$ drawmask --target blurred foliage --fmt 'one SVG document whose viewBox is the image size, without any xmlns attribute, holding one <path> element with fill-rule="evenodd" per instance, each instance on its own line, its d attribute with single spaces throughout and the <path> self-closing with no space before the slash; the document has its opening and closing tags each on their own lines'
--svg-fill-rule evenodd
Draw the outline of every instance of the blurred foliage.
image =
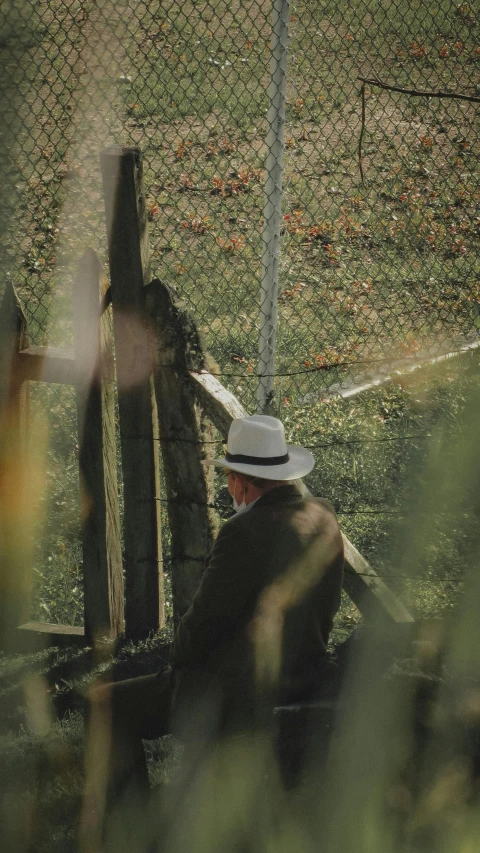
<svg viewBox="0 0 480 853">
<path fill-rule="evenodd" d="M 31 618 L 38 621 L 76 625 L 83 625 L 83 589 L 82 558 L 80 538 L 80 506 L 76 409 L 74 387 L 31 383 L 30 404 L 34 410 L 40 411 L 46 416 L 49 435 L 49 444 L 46 462 L 46 487 L 42 496 L 44 524 L 38 535 L 34 551 L 33 563 Z"/>
</svg>

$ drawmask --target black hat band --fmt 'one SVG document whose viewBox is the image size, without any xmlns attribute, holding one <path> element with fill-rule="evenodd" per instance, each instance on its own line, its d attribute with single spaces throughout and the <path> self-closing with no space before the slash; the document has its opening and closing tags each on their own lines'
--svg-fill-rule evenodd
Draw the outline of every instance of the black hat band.
<svg viewBox="0 0 480 853">
<path fill-rule="evenodd" d="M 288 453 L 281 456 L 273 457 L 258 457 L 241 454 L 231 454 L 227 451 L 225 455 L 226 462 L 254 465 L 260 465 L 267 466 L 280 465 L 289 462 L 290 458 Z"/>
</svg>

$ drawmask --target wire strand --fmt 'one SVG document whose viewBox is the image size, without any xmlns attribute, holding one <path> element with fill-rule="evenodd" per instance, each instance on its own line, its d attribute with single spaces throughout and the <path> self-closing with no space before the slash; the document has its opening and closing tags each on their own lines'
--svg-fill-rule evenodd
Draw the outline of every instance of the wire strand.
<svg viewBox="0 0 480 853">
<path fill-rule="evenodd" d="M 405 516 L 409 513 L 407 511 L 393 510 L 388 509 L 376 510 L 349 510 L 335 509 L 335 513 L 338 515 L 392 515 Z"/>
<path fill-rule="evenodd" d="M 249 379 L 269 378 L 298 376 L 352 366 L 361 365 L 384 365 L 393 370 L 397 370 L 398 366 L 406 362 L 428 362 L 430 357 L 412 354 L 390 359 L 369 358 L 346 360 L 339 362 L 315 365 L 299 371 L 268 373 L 260 373 L 252 372 L 248 374 L 227 372 L 222 371 L 216 372 L 203 369 L 189 369 L 189 373 L 200 375 L 207 373 L 215 377 L 227 377 Z M 476 349 L 476 341 L 472 341 L 463 347 L 445 352 L 437 353 L 431 357 L 452 356 L 458 354 L 463 354 Z M 176 365 L 159 365 L 163 368 L 174 368 Z"/>
<path fill-rule="evenodd" d="M 305 445 L 306 448 L 311 450 L 314 449 L 327 448 L 344 445 L 369 444 L 397 441 L 406 441 L 431 437 L 431 433 L 420 433 L 411 435 L 387 437 L 370 439 L 365 438 L 348 440 L 335 440 L 329 443 L 310 445 Z"/>
<path fill-rule="evenodd" d="M 333 441 L 324 443 L 304 445 L 305 448 L 310 450 L 331 448 L 336 446 L 351 445 L 373 444 L 377 443 L 411 441 L 418 439 L 432 438 L 432 433 L 419 433 L 403 436 L 391 436 L 379 438 L 365 438 L 342 440 L 344 439 L 334 439 Z M 127 436 L 127 440 L 146 440 L 150 438 L 155 441 L 169 442 L 173 443 L 177 442 L 196 445 L 196 446 L 226 444 L 227 438 L 222 438 L 211 440 L 207 440 L 183 438 L 178 436 L 168 436 L 164 437 L 156 436 L 148 436 L 139 434 Z"/>
<path fill-rule="evenodd" d="M 153 497 L 154 498 L 138 498 L 137 502 L 143 503 L 156 502 L 179 506 L 200 506 L 211 509 L 221 510 L 222 506 L 221 502 L 213 503 L 209 503 L 202 501 L 194 500 Z M 361 515 L 387 515 L 403 517 L 408 516 L 411 510 L 403 510 L 386 508 L 380 509 L 343 509 L 334 507 L 336 515 L 350 516 Z M 415 515 L 432 516 L 438 516 L 443 514 L 430 510 L 426 510 L 420 511 L 415 508 Z"/>
<path fill-rule="evenodd" d="M 347 360 L 310 366 L 302 370 L 270 373 L 259 373 L 253 371 L 246 373 L 214 371 L 203 368 L 187 368 L 186 373 L 201 375 L 210 375 L 216 378 L 221 377 L 249 380 L 257 380 L 261 378 L 285 378 L 312 374 L 347 367 L 367 365 L 373 366 L 382 365 L 394 371 L 399 369 L 404 363 L 413 362 L 421 364 L 425 362 L 427 364 L 433 358 L 439 358 L 443 356 L 453 356 L 475 351 L 477 342 L 471 342 L 467 346 L 430 356 L 407 355 L 391 359 L 368 358 Z M 156 366 L 164 370 L 169 369 L 180 370 L 184 369 L 176 364 L 168 363 L 161 363 Z"/>
</svg>

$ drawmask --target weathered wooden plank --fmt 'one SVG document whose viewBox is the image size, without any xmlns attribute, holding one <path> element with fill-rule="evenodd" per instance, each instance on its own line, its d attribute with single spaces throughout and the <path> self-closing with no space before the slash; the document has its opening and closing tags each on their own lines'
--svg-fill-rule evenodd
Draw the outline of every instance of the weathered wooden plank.
<svg viewBox="0 0 480 853">
<path fill-rule="evenodd" d="M 16 353 L 23 346 L 28 345 L 27 325 L 21 306 L 11 282 L 7 282 L 0 308 L 0 647 L 9 649 L 14 641 L 14 631 L 18 623 L 28 618 L 29 598 L 31 578 L 31 541 L 34 516 L 32 509 L 34 502 L 29 490 L 36 486 L 31 480 L 30 460 L 25 451 L 25 425 L 27 420 L 28 386 L 19 382 L 15 370 Z"/>
<path fill-rule="evenodd" d="M 413 617 L 389 588 L 375 572 L 364 557 L 359 552 L 346 536 L 342 533 L 344 543 L 345 559 L 344 589 L 366 619 L 370 621 L 387 621 L 397 623 L 403 623 L 414 622 Z"/>
<path fill-rule="evenodd" d="M 84 647 L 87 643 L 83 626 L 79 627 L 49 623 L 44 623 L 31 621 L 18 626 L 15 633 L 15 650 L 18 652 L 29 653 L 48 647 L 67 647 L 74 646 L 78 648 Z"/>
<path fill-rule="evenodd" d="M 116 466 L 114 388 L 112 383 L 102 381 L 101 368 L 102 355 L 112 351 L 110 312 L 99 315 L 99 301 L 106 284 L 101 264 L 94 251 L 88 248 L 80 261 L 73 286 L 72 300 L 75 349 L 75 359 L 77 366 L 76 396 L 79 444 L 79 466 L 81 498 L 85 632 L 88 642 L 94 642 L 99 636 L 116 637 L 123 631 L 124 604 L 122 559 Z"/>
<path fill-rule="evenodd" d="M 413 617 L 389 588 L 350 541 L 342 531 L 342 536 L 344 545 L 345 565 L 343 586 L 345 591 L 367 621 L 398 623 L 413 622 Z M 302 481 L 296 481 L 306 495 L 311 493 Z"/>
<path fill-rule="evenodd" d="M 155 347 L 144 317 L 144 285 L 150 280 L 150 267 L 147 222 L 142 176 L 141 153 L 136 149 L 115 147 L 101 153 L 101 162 L 107 229 L 116 359 L 124 497 L 124 535 L 126 583 L 125 628 L 129 636 L 142 637 L 164 625 L 163 570 L 160 527 L 159 453 L 156 430 L 156 412 L 152 375 Z"/>
<path fill-rule="evenodd" d="M 76 362 L 73 348 L 61 348 L 30 346 L 16 354 L 15 362 L 15 371 L 19 382 L 30 380 L 59 384 L 73 385 L 84 378 L 82 371 L 82 365 Z M 101 366 L 102 374 L 106 382 L 114 379 L 114 367 L 112 353 L 105 353 Z"/>
<path fill-rule="evenodd" d="M 412 616 L 361 555 L 343 532 L 342 534 L 345 551 L 344 589 L 364 617 L 369 620 L 397 623 L 413 622 Z M 198 399 L 219 431 L 225 436 L 228 432 L 229 425 L 234 418 L 243 417 L 248 414 L 234 395 L 228 391 L 211 374 L 191 372 L 191 376 Z M 296 481 L 305 494 L 311 494 L 302 481 Z"/>
<path fill-rule="evenodd" d="M 180 618 L 189 606 L 200 581 L 216 532 L 215 518 L 209 507 L 213 501 L 211 469 L 202 464 L 203 447 L 213 439 L 213 428 L 202 418 L 200 406 L 195 402 L 189 370 L 204 369 L 204 359 L 198 333 L 190 317 L 181 310 L 169 288 L 157 279 L 146 287 L 145 306 L 155 332 L 158 352 L 154 378 L 159 420 L 159 432 L 167 496 L 167 506 L 171 536 L 172 585 L 175 619 Z"/>
<path fill-rule="evenodd" d="M 54 348 L 35 346 L 31 346 L 16 354 L 15 368 L 21 381 L 31 380 L 62 384 L 75 384 L 76 378 L 75 358 L 73 348 Z"/>
<path fill-rule="evenodd" d="M 246 411 L 232 392 L 225 388 L 218 379 L 206 370 L 200 371 L 191 371 L 190 376 L 195 385 L 194 389 L 197 398 L 205 414 L 212 422 L 220 434 L 226 438 L 232 419 L 247 416 Z"/>
<path fill-rule="evenodd" d="M 30 631 L 42 634 L 49 634 L 61 636 L 66 636 L 85 637 L 85 631 L 83 627 L 66 625 L 54 623 L 47 623 L 31 621 L 18 626 L 18 630 Z"/>
</svg>

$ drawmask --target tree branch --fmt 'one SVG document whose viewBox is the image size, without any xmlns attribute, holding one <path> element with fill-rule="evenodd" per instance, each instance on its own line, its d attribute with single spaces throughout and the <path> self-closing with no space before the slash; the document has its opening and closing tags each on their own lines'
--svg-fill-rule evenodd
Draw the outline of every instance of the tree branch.
<svg viewBox="0 0 480 853">
<path fill-rule="evenodd" d="M 414 89 L 408 89 L 384 83 L 378 80 L 361 77 L 359 75 L 358 79 L 365 85 L 366 84 L 379 87 L 386 90 L 394 91 L 412 96 L 430 97 L 437 98 L 447 98 L 460 99 L 472 102 L 480 103 L 480 97 L 449 92 L 445 92 L 439 91 L 435 92 L 431 91 L 425 91 Z"/>
</svg>

